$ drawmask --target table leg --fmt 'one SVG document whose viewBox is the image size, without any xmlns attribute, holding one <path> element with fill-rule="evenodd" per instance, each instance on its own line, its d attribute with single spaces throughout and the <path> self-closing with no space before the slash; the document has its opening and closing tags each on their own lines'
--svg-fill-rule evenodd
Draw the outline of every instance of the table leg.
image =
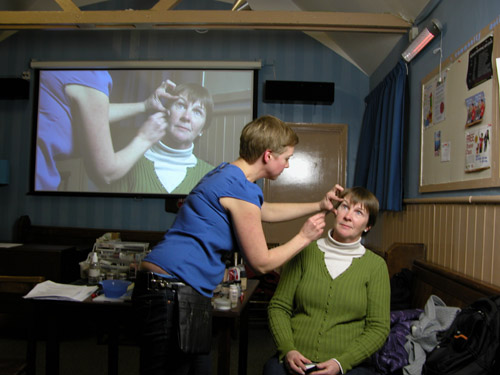
<svg viewBox="0 0 500 375">
<path fill-rule="evenodd" d="M 118 358 L 119 354 L 118 331 L 116 327 L 112 327 L 109 333 L 108 341 L 108 375 L 118 375 Z"/>
<path fill-rule="evenodd" d="M 220 329 L 218 340 L 218 354 L 217 365 L 218 375 L 230 375 L 230 363 L 231 341 L 231 324 L 232 320 L 226 320 L 224 321 L 220 321 L 219 327 Z"/>
<path fill-rule="evenodd" d="M 27 344 L 27 355 L 26 353 L 27 360 L 27 375 L 35 375 L 36 373 L 36 353 L 37 345 L 36 340 L 35 338 L 30 336 L 28 339 Z"/>
<path fill-rule="evenodd" d="M 37 339 L 38 335 L 37 326 L 37 317 L 38 315 L 33 305 L 29 304 L 28 307 L 30 309 L 29 320 L 28 334 L 26 351 L 27 365 L 26 371 L 27 375 L 36 375 L 36 369 Z"/>
<path fill-rule="evenodd" d="M 238 367 L 238 375 L 247 375 L 248 346 L 248 309 L 244 309 L 240 317 L 240 321 L 239 328 L 240 326 L 239 339 L 239 346 Z"/>
<path fill-rule="evenodd" d="M 60 355 L 59 350 L 59 342 L 58 331 L 54 324 L 51 324 L 49 329 L 47 333 L 46 350 L 46 374 L 55 375 L 59 375 L 59 359 Z"/>
</svg>

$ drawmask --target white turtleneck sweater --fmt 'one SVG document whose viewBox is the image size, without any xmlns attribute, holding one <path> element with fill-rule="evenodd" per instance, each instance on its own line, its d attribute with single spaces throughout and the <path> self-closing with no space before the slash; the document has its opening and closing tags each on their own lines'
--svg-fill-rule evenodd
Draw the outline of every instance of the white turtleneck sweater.
<svg viewBox="0 0 500 375">
<path fill-rule="evenodd" d="M 194 145 L 187 149 L 180 150 L 171 148 L 160 141 L 153 145 L 144 155 L 146 158 L 154 163 L 155 171 L 160 181 L 166 190 L 169 192 L 173 191 L 184 179 L 187 172 L 187 168 L 196 166 L 197 159 L 193 153 Z"/>
<path fill-rule="evenodd" d="M 333 280 L 334 279 L 347 270 L 352 263 L 353 258 L 358 258 L 364 255 L 366 250 L 364 246 L 361 243 L 361 237 L 358 241 L 351 243 L 342 243 L 333 239 L 332 235 L 332 231 L 329 231 L 327 237 L 319 239 L 317 243 L 319 249 L 325 253 L 324 257 L 327 268 Z"/>
</svg>

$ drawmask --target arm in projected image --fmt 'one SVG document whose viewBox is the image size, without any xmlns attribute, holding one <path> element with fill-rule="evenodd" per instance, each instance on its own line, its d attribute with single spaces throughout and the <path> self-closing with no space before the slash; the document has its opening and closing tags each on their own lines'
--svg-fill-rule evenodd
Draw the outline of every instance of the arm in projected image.
<svg viewBox="0 0 500 375">
<path fill-rule="evenodd" d="M 168 98 L 172 96 L 166 92 L 167 82 L 163 82 L 153 95 L 143 102 L 133 103 L 109 104 L 109 98 L 103 92 L 81 85 L 69 85 L 65 87 L 66 95 L 70 98 L 73 121 L 77 120 L 77 127 L 81 136 L 76 138 L 83 142 L 82 152 L 87 171 L 96 184 L 108 184 L 124 176 L 144 153 L 148 149 L 165 135 L 165 129 L 167 125 L 165 114 L 165 109 L 161 103 L 161 98 Z M 155 111 L 140 127 L 135 137 L 123 148 L 115 153 L 111 135 L 109 123 L 142 113 L 148 111 Z"/>
</svg>

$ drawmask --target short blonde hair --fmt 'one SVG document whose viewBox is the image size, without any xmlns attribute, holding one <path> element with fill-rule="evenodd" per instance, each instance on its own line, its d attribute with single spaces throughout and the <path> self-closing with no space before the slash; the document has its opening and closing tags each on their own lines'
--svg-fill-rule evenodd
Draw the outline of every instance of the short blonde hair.
<svg viewBox="0 0 500 375">
<path fill-rule="evenodd" d="M 294 147 L 299 141 L 297 134 L 287 125 L 282 120 L 270 115 L 264 115 L 250 122 L 243 129 L 240 138 L 240 157 L 250 163 L 254 162 L 268 149 L 278 154 L 283 153 L 287 147 Z"/>
</svg>

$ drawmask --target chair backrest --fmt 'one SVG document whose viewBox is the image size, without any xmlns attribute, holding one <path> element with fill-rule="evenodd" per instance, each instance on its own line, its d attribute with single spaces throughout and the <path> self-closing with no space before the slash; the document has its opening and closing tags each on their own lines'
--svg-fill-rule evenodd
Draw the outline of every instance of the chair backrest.
<svg viewBox="0 0 500 375">
<path fill-rule="evenodd" d="M 35 285 L 41 282 L 45 281 L 45 277 L 41 276 L 6 276 L 0 275 L 0 293 L 4 294 L 15 294 L 24 295 L 28 293 Z"/>
<path fill-rule="evenodd" d="M 41 276 L 8 276 L 0 275 L 0 337 L 20 337 L 25 338 L 27 334 L 26 332 L 27 328 L 26 320 L 29 315 L 28 301 L 22 298 L 38 283 L 45 281 L 45 277 Z"/>
</svg>

